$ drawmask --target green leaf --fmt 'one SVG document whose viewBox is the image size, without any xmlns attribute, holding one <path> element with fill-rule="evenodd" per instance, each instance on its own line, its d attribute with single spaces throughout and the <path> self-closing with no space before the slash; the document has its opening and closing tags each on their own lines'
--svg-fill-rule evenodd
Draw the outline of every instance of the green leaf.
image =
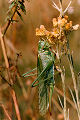
<svg viewBox="0 0 80 120">
<path fill-rule="evenodd" d="M 14 7 L 15 3 L 14 1 L 10 4 L 9 9 L 12 9 Z"/>
<path fill-rule="evenodd" d="M 17 13 L 21 20 L 23 21 L 22 15 L 17 11 Z"/>
<path fill-rule="evenodd" d="M 18 4 L 20 8 L 22 11 L 22 13 L 23 11 L 25 15 L 26 14 L 26 10 L 24 5 L 23 2 L 19 1 L 18 0 Z"/>
</svg>

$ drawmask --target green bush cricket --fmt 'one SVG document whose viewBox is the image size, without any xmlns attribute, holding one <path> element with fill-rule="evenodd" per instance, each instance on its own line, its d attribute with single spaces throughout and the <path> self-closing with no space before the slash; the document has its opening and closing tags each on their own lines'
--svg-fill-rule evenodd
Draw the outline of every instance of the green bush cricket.
<svg viewBox="0 0 80 120">
<path fill-rule="evenodd" d="M 49 47 L 50 49 L 50 47 L 47 41 L 40 40 L 38 46 L 38 55 L 37 68 L 37 74 L 38 76 L 34 82 L 32 83 L 32 87 L 38 86 L 38 93 L 39 97 L 38 95 L 39 101 L 39 111 L 41 115 L 45 115 L 49 107 L 49 111 L 51 115 L 51 100 L 53 92 L 54 84 L 54 54 L 50 51 Z M 28 74 L 33 71 L 36 70 L 36 68 L 31 71 L 24 74 L 22 75 L 25 77 L 27 77 L 27 73 Z M 30 75 L 34 75 L 36 74 L 32 74 Z"/>
</svg>

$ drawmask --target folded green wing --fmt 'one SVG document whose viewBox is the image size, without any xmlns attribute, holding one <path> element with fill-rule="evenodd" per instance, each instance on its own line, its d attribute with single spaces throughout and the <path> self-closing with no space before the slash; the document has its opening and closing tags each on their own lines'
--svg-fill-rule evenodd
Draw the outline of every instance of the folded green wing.
<svg viewBox="0 0 80 120">
<path fill-rule="evenodd" d="M 38 77 L 44 69 L 48 64 L 51 60 L 52 61 L 52 65 L 50 65 L 49 69 L 42 74 L 38 81 L 40 82 L 43 81 L 45 82 L 41 82 L 44 84 L 39 84 L 38 88 L 39 98 L 39 111 L 41 115 L 44 115 L 47 111 L 49 107 L 49 103 L 51 103 L 48 101 L 52 101 L 48 99 L 50 98 L 51 100 L 52 94 L 51 96 L 50 94 L 51 97 L 49 97 L 49 92 L 51 92 L 51 94 L 53 93 L 53 89 L 49 89 L 53 87 L 54 83 L 54 77 L 53 79 L 54 74 L 53 76 L 54 72 L 54 58 L 52 53 L 49 49 L 49 46 L 47 42 L 45 41 L 41 41 L 40 39 L 38 47 L 38 61 L 37 65 L 38 69 Z M 43 80 L 49 77 L 49 78 L 51 78 L 45 81 Z M 50 87 L 51 85 L 52 87 Z"/>
</svg>

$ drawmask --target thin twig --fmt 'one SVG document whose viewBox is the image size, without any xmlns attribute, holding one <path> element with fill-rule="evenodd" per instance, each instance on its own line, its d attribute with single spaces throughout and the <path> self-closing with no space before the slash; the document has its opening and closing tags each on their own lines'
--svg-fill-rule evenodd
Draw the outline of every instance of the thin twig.
<svg viewBox="0 0 80 120">
<path fill-rule="evenodd" d="M 15 6 L 15 9 L 10 20 L 9 20 L 5 29 L 4 28 L 3 37 L 5 35 L 12 21 L 15 14 L 17 10 L 17 6 Z"/>
<path fill-rule="evenodd" d="M 2 79 L 3 80 L 11 87 L 11 85 L 1 74 L 0 76 Z"/>
<path fill-rule="evenodd" d="M 59 61 L 59 63 L 60 63 L 58 68 L 57 69 L 61 74 L 62 83 L 63 87 L 64 97 L 64 110 L 63 108 L 64 112 L 64 119 L 67 120 L 67 116 L 66 105 L 66 97 L 65 92 L 66 94 L 65 87 L 65 71 L 64 66 L 62 71 L 61 66 L 60 58 L 59 49 L 59 45 L 56 46 L 57 55 L 56 56 Z M 62 5 L 62 3 L 59 4 Z"/>
<path fill-rule="evenodd" d="M 76 94 L 77 104 L 78 108 L 77 111 L 78 109 L 78 114 L 79 120 L 80 120 L 80 114 L 79 101 L 78 91 L 77 87 L 76 80 L 73 68 L 72 64 L 69 62 L 70 64 L 70 68 L 72 76 L 74 87 L 74 89 Z"/>
<path fill-rule="evenodd" d="M 9 66 L 9 65 L 7 57 L 7 52 L 5 48 L 6 48 L 3 35 L 1 32 L 1 28 L 0 31 L 0 40 L 3 53 L 5 61 L 6 67 L 8 70 Z"/>
<path fill-rule="evenodd" d="M 52 1 L 53 5 L 52 6 L 60 12 L 60 9 L 59 8 L 53 0 Z"/>
<path fill-rule="evenodd" d="M 65 35 L 67 42 L 67 56 L 69 63 L 71 73 L 74 87 L 75 92 L 76 96 L 77 103 L 78 111 L 78 116 L 79 120 L 80 120 L 80 113 L 79 100 L 78 92 L 77 85 L 76 80 L 77 82 L 74 71 L 73 62 L 72 56 L 70 52 L 69 41 L 69 36 L 65 34 Z"/>
<path fill-rule="evenodd" d="M 64 95 L 62 91 L 56 87 L 53 89 L 59 94 L 64 97 Z M 76 109 L 74 104 L 66 95 L 66 99 L 68 103 L 70 103 L 73 108 Z"/>
<path fill-rule="evenodd" d="M 5 107 L 2 103 L 1 106 L 3 109 L 6 116 L 9 120 L 12 120 Z"/>
<path fill-rule="evenodd" d="M 9 69 L 9 64 L 7 54 L 6 48 L 5 44 L 4 37 L 1 32 L 1 29 L 0 31 L 0 37 L 1 45 L 4 57 L 5 61 L 5 63 L 7 70 L 8 75 L 10 83 L 13 84 L 13 81 L 12 81 Z M 19 109 L 16 96 L 15 92 L 11 87 L 11 90 L 12 94 L 11 94 L 13 99 L 16 112 L 16 113 L 18 120 L 21 120 Z M 9 22 L 6 29 L 4 31 L 4 36 L 6 32 L 11 22 Z"/>
<path fill-rule="evenodd" d="M 77 82 L 78 91 L 79 101 L 79 105 L 80 103 L 80 72 L 78 73 Z"/>
<path fill-rule="evenodd" d="M 60 8 L 60 14 L 61 18 L 63 15 L 63 11 L 62 4 L 62 0 L 59 0 Z"/>
<path fill-rule="evenodd" d="M 67 120 L 69 120 L 69 107 L 68 110 Z"/>
<path fill-rule="evenodd" d="M 62 109 L 55 99 L 52 98 L 52 100 L 55 105 L 60 112 L 63 113 L 63 110 Z"/>
<path fill-rule="evenodd" d="M 13 99 L 16 112 L 17 118 L 19 120 L 21 120 L 19 109 L 17 100 L 16 95 L 14 90 L 12 90 L 11 94 L 12 92 L 12 97 Z"/>
<path fill-rule="evenodd" d="M 16 96 L 15 91 L 11 88 L 11 94 L 13 99 L 16 112 L 16 113 L 18 120 L 21 120 L 19 110 L 17 100 Z M 1 74 L 2 79 L 6 81 L 10 87 L 12 86 L 9 84 L 9 83 Z"/>
<path fill-rule="evenodd" d="M 58 94 L 58 98 L 61 105 L 62 109 L 64 109 L 62 102 L 59 95 Z"/>
<path fill-rule="evenodd" d="M 66 112 L 67 114 L 66 107 L 66 96 L 65 83 L 65 71 L 63 67 L 63 71 L 61 73 L 62 82 L 64 95 L 64 119 L 67 120 L 67 115 Z"/>
<path fill-rule="evenodd" d="M 71 89 L 69 87 L 69 90 L 73 99 L 77 112 L 78 112 L 78 107 L 75 99 L 73 93 Z"/>
<path fill-rule="evenodd" d="M 71 0 L 68 5 L 66 9 L 64 11 L 64 15 L 66 13 L 72 2 L 72 0 Z"/>
</svg>

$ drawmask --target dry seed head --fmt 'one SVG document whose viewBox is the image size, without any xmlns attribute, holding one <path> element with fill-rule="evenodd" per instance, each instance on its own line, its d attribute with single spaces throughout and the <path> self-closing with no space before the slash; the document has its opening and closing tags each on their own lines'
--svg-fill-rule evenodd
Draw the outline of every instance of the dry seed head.
<svg viewBox="0 0 80 120">
<path fill-rule="evenodd" d="M 56 28 L 55 27 L 51 33 L 53 37 L 57 38 L 59 35 L 59 29 Z"/>
<path fill-rule="evenodd" d="M 45 29 L 44 25 L 40 25 L 40 29 L 42 30 L 46 30 Z"/>
<path fill-rule="evenodd" d="M 50 36 L 51 33 L 50 32 L 46 30 L 45 33 L 46 36 Z"/>
<path fill-rule="evenodd" d="M 44 36 L 45 34 L 46 29 L 45 29 L 44 25 L 41 25 L 39 30 L 39 28 L 36 28 L 36 35 L 39 36 Z"/>
<path fill-rule="evenodd" d="M 53 27 L 57 27 L 58 23 L 56 18 L 53 18 L 52 23 L 53 21 Z"/>
<path fill-rule="evenodd" d="M 39 28 L 36 29 L 36 35 L 39 36 L 43 36 L 41 37 L 45 36 L 50 44 L 53 43 L 51 44 L 55 43 L 54 44 L 57 42 L 58 42 L 62 44 L 63 44 L 67 41 L 65 41 L 65 37 L 64 33 L 65 35 L 64 31 L 67 31 L 68 34 L 69 31 L 76 30 L 79 28 L 79 24 L 78 24 L 74 26 L 72 26 L 72 21 L 68 21 L 68 16 L 65 15 L 64 18 L 61 18 L 60 16 L 56 19 L 57 18 L 53 18 L 52 23 L 53 21 L 53 27 L 52 31 L 47 31 L 45 27 L 43 26 L 45 25 L 41 25 L 39 30 Z"/>
<path fill-rule="evenodd" d="M 70 26 L 71 28 L 72 26 L 72 21 L 69 22 Z"/>
<path fill-rule="evenodd" d="M 79 24 L 78 24 L 74 26 L 73 25 L 73 30 L 78 30 L 79 26 Z"/>
<path fill-rule="evenodd" d="M 45 35 L 44 31 L 43 31 L 40 29 L 36 28 L 36 36 L 44 36 Z"/>
<path fill-rule="evenodd" d="M 68 20 L 68 16 L 66 15 L 63 17 L 67 20 Z"/>
<path fill-rule="evenodd" d="M 70 23 L 67 23 L 65 27 L 66 30 L 69 30 L 70 28 Z"/>
<path fill-rule="evenodd" d="M 61 27 L 63 27 L 67 22 L 67 21 L 64 17 L 61 21 Z"/>
</svg>

